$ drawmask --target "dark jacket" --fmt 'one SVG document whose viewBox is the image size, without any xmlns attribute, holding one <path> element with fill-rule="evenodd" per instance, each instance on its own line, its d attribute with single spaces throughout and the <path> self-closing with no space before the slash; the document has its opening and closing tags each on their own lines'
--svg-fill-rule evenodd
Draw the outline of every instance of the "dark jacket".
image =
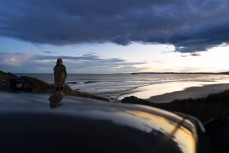
<svg viewBox="0 0 229 153">
<path fill-rule="evenodd" d="M 67 76 L 66 67 L 64 66 L 66 65 L 61 64 L 57 65 L 53 68 L 54 72 L 54 78 L 55 86 L 58 87 L 63 87 L 65 82 L 65 80 Z"/>
</svg>

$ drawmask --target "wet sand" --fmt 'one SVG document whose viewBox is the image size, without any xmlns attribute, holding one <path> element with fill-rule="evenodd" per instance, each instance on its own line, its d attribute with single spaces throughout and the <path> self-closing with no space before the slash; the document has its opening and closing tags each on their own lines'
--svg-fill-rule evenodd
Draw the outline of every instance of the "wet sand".
<svg viewBox="0 0 229 153">
<path fill-rule="evenodd" d="M 177 91 L 169 93 L 166 93 L 161 95 L 153 96 L 147 99 L 149 101 L 157 103 L 163 103 L 170 102 L 176 99 L 186 99 L 190 98 L 194 99 L 206 97 L 211 94 L 214 94 L 222 92 L 226 90 L 229 90 L 229 85 L 228 83 L 226 84 L 218 84 L 206 85 L 198 87 L 193 87 L 187 88 L 181 91 Z"/>
</svg>

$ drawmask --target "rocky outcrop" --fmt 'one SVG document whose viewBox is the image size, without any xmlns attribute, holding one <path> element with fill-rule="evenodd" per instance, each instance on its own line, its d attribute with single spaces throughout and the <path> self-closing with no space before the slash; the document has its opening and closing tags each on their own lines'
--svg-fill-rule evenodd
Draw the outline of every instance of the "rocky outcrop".
<svg viewBox="0 0 229 153">
<path fill-rule="evenodd" d="M 0 80 L 8 80 L 13 78 L 17 78 L 17 76 L 11 73 L 10 72 L 6 73 L 0 70 Z"/>
<path fill-rule="evenodd" d="M 55 86 L 48 83 L 33 77 L 25 76 L 18 77 L 15 75 L 10 73 L 6 73 L 0 70 L 0 90 L 3 91 L 12 91 L 23 92 L 42 93 L 47 93 L 51 94 L 55 92 Z M 82 92 L 76 90 L 72 90 L 68 85 L 65 85 L 64 90 L 64 94 L 70 96 L 75 96 L 94 99 L 105 101 L 109 101 L 109 100 L 103 97 L 97 96 L 90 94 Z"/>
<path fill-rule="evenodd" d="M 74 96 L 87 98 L 100 100 L 109 102 L 109 100 L 103 97 L 97 96 L 87 93 L 78 91 L 79 90 L 73 90 L 67 85 L 65 85 L 64 89 L 64 93 L 65 95 Z"/>
<path fill-rule="evenodd" d="M 138 104 L 140 104 L 150 106 L 155 106 L 154 103 L 150 102 L 146 100 L 141 99 L 134 96 L 129 96 L 131 97 L 126 97 L 121 100 L 121 103 Z"/>
</svg>

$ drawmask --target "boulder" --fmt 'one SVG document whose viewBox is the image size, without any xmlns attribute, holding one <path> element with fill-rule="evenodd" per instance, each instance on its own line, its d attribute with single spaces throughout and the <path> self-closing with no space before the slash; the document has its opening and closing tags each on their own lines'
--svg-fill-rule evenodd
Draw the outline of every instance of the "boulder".
<svg viewBox="0 0 229 153">
<path fill-rule="evenodd" d="M 121 103 L 138 104 L 140 104 L 150 106 L 154 106 L 154 103 L 152 102 L 150 102 L 146 100 L 144 100 L 134 96 L 129 96 L 131 97 L 126 97 L 121 100 Z"/>
</svg>

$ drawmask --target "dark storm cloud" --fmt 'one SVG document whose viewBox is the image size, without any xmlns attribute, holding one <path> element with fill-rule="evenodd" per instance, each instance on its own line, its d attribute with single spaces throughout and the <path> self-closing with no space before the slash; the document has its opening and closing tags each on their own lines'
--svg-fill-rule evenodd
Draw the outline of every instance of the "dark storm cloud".
<svg viewBox="0 0 229 153">
<path fill-rule="evenodd" d="M 31 42 L 60 45 L 89 42 L 113 42 L 119 44 L 126 45 L 131 42 L 152 43 L 164 43 L 176 45 L 176 51 L 183 52 L 188 52 L 203 51 L 209 48 L 229 42 L 229 19 L 227 16 L 229 13 L 229 1 L 225 0 L 193 0 L 189 1 L 181 0 L 67 0 L 54 0 L 50 1 L 44 0 L 35 0 L 31 1 L 27 0 L 13 1 L 5 0 L 1 0 L 0 11 L 0 36 L 12 37 Z"/>
</svg>

